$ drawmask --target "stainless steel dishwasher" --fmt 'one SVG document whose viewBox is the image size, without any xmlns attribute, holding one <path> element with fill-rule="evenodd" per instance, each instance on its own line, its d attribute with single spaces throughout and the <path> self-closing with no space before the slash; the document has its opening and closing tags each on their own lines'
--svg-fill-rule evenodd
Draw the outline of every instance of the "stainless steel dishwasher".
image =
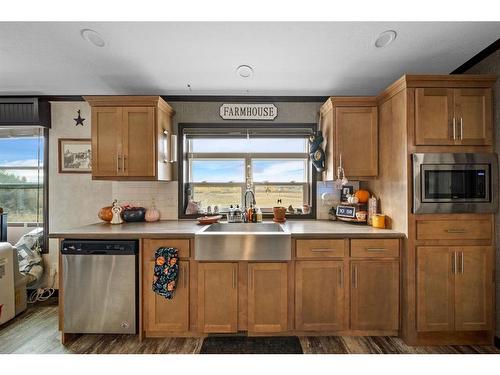
<svg viewBox="0 0 500 375">
<path fill-rule="evenodd" d="M 137 261 L 138 245 L 137 241 L 118 240 L 114 241 L 100 240 L 65 240 L 61 243 L 63 287 L 63 296 L 62 300 L 64 313 L 63 330 L 68 333 L 110 333 L 133 334 L 137 332 Z"/>
</svg>

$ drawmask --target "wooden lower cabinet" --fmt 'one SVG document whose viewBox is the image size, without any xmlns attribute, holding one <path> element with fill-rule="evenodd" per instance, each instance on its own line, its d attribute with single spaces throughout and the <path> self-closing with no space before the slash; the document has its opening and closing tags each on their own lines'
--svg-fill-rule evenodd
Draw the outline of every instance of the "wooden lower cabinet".
<svg viewBox="0 0 500 375">
<path fill-rule="evenodd" d="M 399 327 L 399 260 L 361 260 L 357 261 L 351 261 L 351 282 L 350 305 L 350 329 L 354 331 L 367 330 L 397 331 Z"/>
<path fill-rule="evenodd" d="M 248 263 L 248 332 L 262 333 L 283 332 L 287 330 L 288 316 L 288 267 L 287 263 Z"/>
<path fill-rule="evenodd" d="M 493 268 L 493 257 L 494 251 L 492 247 L 469 246 L 456 248 L 457 254 L 457 269 L 455 277 L 455 329 L 460 331 L 483 330 L 488 330 L 492 328 L 493 312 L 493 295 L 494 291 Z"/>
<path fill-rule="evenodd" d="M 417 332 L 436 331 L 475 331 L 488 330 L 492 328 L 493 290 L 493 248 L 488 246 L 463 246 L 459 247 L 435 246 L 417 247 Z"/>
<path fill-rule="evenodd" d="M 453 275 L 456 264 L 454 261 L 454 253 L 452 249 L 447 247 L 430 247 L 417 247 L 417 331 L 423 332 L 428 331 L 450 331 L 454 329 L 454 282 Z"/>
<path fill-rule="evenodd" d="M 180 333 L 189 331 L 189 261 L 181 261 L 179 263 L 179 274 L 178 281 L 173 299 L 168 299 L 155 293 L 151 287 L 153 282 L 154 272 L 154 261 L 148 262 L 148 266 L 146 272 L 146 279 L 144 297 L 145 316 L 144 314 L 146 336 L 157 336 L 163 333 Z"/>
<path fill-rule="evenodd" d="M 295 267 L 295 329 L 301 331 L 335 331 L 345 329 L 345 284 L 344 280 L 343 261 L 339 261 L 319 260 L 320 261 L 297 261 Z"/>
<path fill-rule="evenodd" d="M 200 331 L 204 333 L 228 333 L 237 332 L 238 310 L 238 263 L 198 263 L 198 326 Z"/>
</svg>

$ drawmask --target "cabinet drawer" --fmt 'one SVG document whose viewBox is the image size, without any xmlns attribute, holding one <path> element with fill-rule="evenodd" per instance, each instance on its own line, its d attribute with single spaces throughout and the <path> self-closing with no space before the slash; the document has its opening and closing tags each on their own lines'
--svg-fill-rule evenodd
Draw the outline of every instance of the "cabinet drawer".
<svg viewBox="0 0 500 375">
<path fill-rule="evenodd" d="M 492 238 L 492 229 L 491 222 L 488 218 L 484 220 L 427 220 L 417 221 L 417 240 L 485 240 Z"/>
<path fill-rule="evenodd" d="M 375 258 L 388 257 L 399 257 L 399 239 L 352 239 L 350 247 L 350 253 L 351 257 Z"/>
<path fill-rule="evenodd" d="M 318 239 L 319 240 L 296 240 L 296 258 L 334 258 L 343 257 L 345 248 L 345 240 L 341 239 L 322 240 Z"/>
<path fill-rule="evenodd" d="M 190 239 L 145 239 L 143 243 L 144 247 L 144 258 L 150 260 L 154 260 L 154 256 L 157 249 L 161 247 L 170 247 L 178 249 L 179 258 L 190 258 Z"/>
</svg>

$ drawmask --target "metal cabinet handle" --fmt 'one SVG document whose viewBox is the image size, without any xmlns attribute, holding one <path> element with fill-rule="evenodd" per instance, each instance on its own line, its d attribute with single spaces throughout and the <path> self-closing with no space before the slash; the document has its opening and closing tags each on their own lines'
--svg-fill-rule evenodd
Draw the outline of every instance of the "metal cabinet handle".
<svg viewBox="0 0 500 375">
<path fill-rule="evenodd" d="M 357 268 L 355 265 L 353 268 L 353 288 L 357 288 L 357 283 L 358 285 L 357 278 L 358 275 Z"/>
<path fill-rule="evenodd" d="M 446 229 L 445 232 L 453 234 L 461 234 L 466 233 L 466 231 L 465 229 L 457 228 L 452 228 L 450 229 Z"/>
<path fill-rule="evenodd" d="M 366 250 L 370 252 L 383 252 L 387 250 L 386 248 L 367 248 Z"/>
<path fill-rule="evenodd" d="M 311 252 L 329 252 L 334 251 L 334 249 L 322 248 L 310 248 Z"/>
<path fill-rule="evenodd" d="M 456 256 L 457 254 L 458 253 L 454 252 L 452 254 L 452 274 L 456 274 L 457 267 L 456 260 Z"/>
<path fill-rule="evenodd" d="M 234 267 L 232 270 L 232 285 L 233 289 L 236 289 L 236 270 Z M 251 276 L 251 273 L 250 274 Z"/>
<path fill-rule="evenodd" d="M 123 171 L 126 171 L 126 162 L 127 156 L 123 155 L 125 156 L 122 156 Z"/>
<path fill-rule="evenodd" d="M 120 155 L 117 155 L 117 172 L 120 172 Z"/>
<path fill-rule="evenodd" d="M 461 274 L 464 274 L 464 255 L 463 251 L 459 254 L 461 254 L 460 257 L 461 270 Z"/>
<path fill-rule="evenodd" d="M 453 122 L 452 120 L 453 126 L 453 140 L 456 140 L 456 120 L 454 116 L 453 118 Z"/>
<path fill-rule="evenodd" d="M 339 279 L 340 288 L 344 287 L 343 286 L 343 266 L 340 267 L 339 277 L 340 281 Z"/>
<path fill-rule="evenodd" d="M 182 274 L 181 274 L 183 278 L 183 287 L 186 288 L 187 288 L 188 272 L 186 272 L 187 268 L 185 267 L 183 267 L 182 270 Z"/>
<path fill-rule="evenodd" d="M 461 116 L 460 121 L 460 140 L 463 140 L 463 119 Z"/>
</svg>

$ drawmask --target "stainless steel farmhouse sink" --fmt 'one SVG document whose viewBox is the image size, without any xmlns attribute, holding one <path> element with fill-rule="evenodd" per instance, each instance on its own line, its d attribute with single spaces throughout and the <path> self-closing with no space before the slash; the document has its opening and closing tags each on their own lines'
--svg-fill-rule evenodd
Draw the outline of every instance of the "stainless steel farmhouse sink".
<svg viewBox="0 0 500 375">
<path fill-rule="evenodd" d="M 228 260 L 235 261 L 240 260 L 283 261 L 291 259 L 291 236 L 284 226 L 276 223 L 216 223 L 203 228 L 195 234 L 195 260 L 206 261 L 211 261 Z"/>
</svg>

